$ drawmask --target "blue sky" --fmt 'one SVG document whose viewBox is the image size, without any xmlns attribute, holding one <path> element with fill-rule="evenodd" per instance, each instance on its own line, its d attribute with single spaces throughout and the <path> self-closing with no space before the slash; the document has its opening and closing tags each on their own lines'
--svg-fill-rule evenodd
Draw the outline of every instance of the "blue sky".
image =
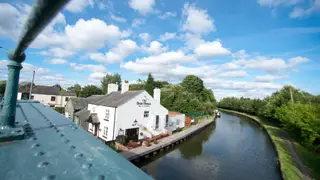
<svg viewBox="0 0 320 180">
<path fill-rule="evenodd" d="M 180 82 L 187 74 L 193 74 L 201 77 L 208 88 L 212 88 L 218 98 L 229 96 L 244 96 L 261 98 L 280 88 L 284 85 L 289 84 L 315 94 L 319 94 L 320 56 L 320 0 L 245 0 L 241 1 L 221 0 L 210 1 L 135 0 L 124 1 L 108 0 L 72 0 L 39 36 L 27 51 L 27 57 L 21 75 L 21 81 L 30 81 L 32 70 L 36 71 L 35 83 L 48 85 L 60 83 L 64 88 L 76 83 L 83 85 L 91 84 L 100 85 L 101 78 L 107 73 L 120 73 L 123 80 L 128 80 L 133 83 L 139 78 L 144 80 L 150 71 L 157 80 L 166 80 L 172 83 Z M 8 49 L 13 48 L 32 5 L 32 1 L 13 0 L 11 1 L 0 1 L 0 45 Z M 0 79 L 6 79 L 6 53 L 5 49 L 0 49 Z"/>
</svg>

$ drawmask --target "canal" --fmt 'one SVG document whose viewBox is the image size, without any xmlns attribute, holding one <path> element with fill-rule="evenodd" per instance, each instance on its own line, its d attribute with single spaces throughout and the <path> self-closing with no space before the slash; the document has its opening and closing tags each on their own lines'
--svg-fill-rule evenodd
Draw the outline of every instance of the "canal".
<svg viewBox="0 0 320 180">
<path fill-rule="evenodd" d="M 274 180 L 281 179 L 280 171 L 277 162 L 276 153 L 267 135 L 260 126 L 245 117 L 224 113 L 223 112 L 221 118 L 218 118 L 215 123 L 209 126 L 199 134 L 188 140 L 179 146 L 166 152 L 152 158 L 137 165 L 145 172 L 157 180 L 167 180 L 171 179 L 178 180 L 184 180 L 195 179 L 204 180 L 209 179 L 238 180 L 242 179 L 247 180 Z"/>
</svg>

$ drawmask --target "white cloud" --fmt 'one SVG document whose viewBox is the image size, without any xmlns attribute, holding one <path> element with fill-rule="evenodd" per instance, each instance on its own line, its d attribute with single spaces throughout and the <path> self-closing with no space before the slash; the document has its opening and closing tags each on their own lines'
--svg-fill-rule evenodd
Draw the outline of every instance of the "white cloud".
<svg viewBox="0 0 320 180">
<path fill-rule="evenodd" d="M 275 7 L 279 6 L 283 6 L 286 5 L 284 6 L 299 4 L 297 3 L 304 1 L 302 0 L 258 0 L 257 2 L 261 5 L 259 6 Z"/>
<path fill-rule="evenodd" d="M 139 36 L 144 42 L 149 42 L 151 39 L 151 35 L 148 33 L 140 33 Z"/>
<path fill-rule="evenodd" d="M 167 32 L 161 35 L 160 36 L 159 40 L 162 41 L 166 41 L 177 38 L 177 37 L 176 33 L 171 33 Z"/>
<path fill-rule="evenodd" d="M 126 57 L 138 49 L 137 43 L 131 40 L 121 40 L 117 45 L 108 52 L 106 54 L 98 53 L 92 53 L 90 54 L 90 58 L 94 60 L 102 63 L 109 64 L 120 62 Z"/>
<path fill-rule="evenodd" d="M 319 11 L 320 9 L 320 0 L 315 0 L 311 3 L 310 7 L 306 8 L 306 9 L 299 7 L 295 7 L 291 13 L 289 15 L 290 18 L 301 18 L 307 16 L 308 16 L 314 12 Z"/>
<path fill-rule="evenodd" d="M 79 13 L 83 11 L 87 6 L 91 6 L 91 8 L 93 7 L 94 3 L 94 1 L 92 0 L 73 0 L 69 2 L 66 7 L 67 10 L 74 13 Z"/>
<path fill-rule="evenodd" d="M 309 59 L 304 57 L 299 56 L 289 59 L 289 63 L 288 66 L 292 67 L 300 64 L 303 63 L 310 61 Z"/>
<path fill-rule="evenodd" d="M 185 41 L 185 45 L 187 49 L 192 49 L 192 50 L 201 44 L 204 44 L 205 42 L 201 37 L 200 35 L 197 35 L 189 33 L 184 33 L 186 34 L 180 35 L 180 38 L 184 40 Z"/>
<path fill-rule="evenodd" d="M 161 19 L 165 19 L 171 17 L 176 17 L 177 13 L 176 15 L 176 12 L 166 12 L 158 17 Z"/>
<path fill-rule="evenodd" d="M 91 73 L 89 76 L 89 79 L 101 79 L 107 74 L 103 72 L 93 72 L 95 73 Z"/>
<path fill-rule="evenodd" d="M 234 63 L 230 62 L 226 63 L 225 63 L 221 65 L 222 68 L 226 70 L 232 70 L 240 68 L 240 66 Z"/>
<path fill-rule="evenodd" d="M 147 51 L 147 52 L 151 54 L 156 54 L 154 55 L 159 54 L 165 52 L 169 49 L 168 48 L 167 46 L 163 47 L 163 46 L 160 42 L 156 41 L 152 41 L 150 44 L 150 47 L 144 47 L 143 45 L 143 49 Z"/>
<path fill-rule="evenodd" d="M 146 23 L 145 19 L 134 19 L 132 22 L 132 27 L 137 27 Z"/>
<path fill-rule="evenodd" d="M 69 41 L 72 46 L 73 47 L 77 49 L 92 50 L 101 48 L 105 46 L 105 43 L 113 43 L 115 42 L 122 37 L 123 37 L 123 33 L 127 33 L 125 32 L 121 32 L 119 28 L 117 26 L 113 25 L 108 25 L 103 21 L 99 19 L 93 19 L 87 20 L 79 19 L 76 23 L 75 25 L 67 25 L 65 29 Z"/>
<path fill-rule="evenodd" d="M 60 64 L 66 64 L 69 62 L 67 60 L 63 59 L 55 58 L 57 59 L 52 59 L 47 62 L 51 64 L 57 64 L 55 65 Z"/>
<path fill-rule="evenodd" d="M 106 72 L 105 67 L 102 65 L 85 64 L 84 64 L 70 63 L 70 67 L 74 69 L 75 70 L 79 71 L 88 70 L 92 72 Z"/>
<path fill-rule="evenodd" d="M 260 82 L 270 82 L 276 80 L 282 79 L 288 77 L 286 76 L 277 76 L 269 75 L 266 75 L 262 76 L 257 76 L 255 79 L 255 81 Z"/>
<path fill-rule="evenodd" d="M 61 58 L 70 57 L 74 55 L 75 53 L 75 52 L 70 50 L 64 49 L 57 47 L 53 47 L 55 48 L 51 48 L 47 51 L 41 51 L 40 53 L 41 55 L 50 56 Z"/>
<path fill-rule="evenodd" d="M 232 57 L 238 59 L 243 59 L 249 57 L 249 56 L 246 52 L 246 51 L 242 49 L 243 50 L 240 50 L 234 53 L 232 53 Z"/>
<path fill-rule="evenodd" d="M 183 11 L 182 13 L 185 18 L 182 28 L 184 31 L 188 31 L 197 34 L 205 34 L 210 32 L 215 31 L 215 27 L 213 21 L 208 14 L 206 10 L 201 9 L 197 7 L 193 4 L 186 3 L 184 6 Z"/>
<path fill-rule="evenodd" d="M 23 22 L 18 22 L 19 20 L 20 13 L 16 8 L 11 5 L 7 3 L 0 3 L 0 35 L 7 35 L 11 37 L 13 37 L 17 36 L 15 29 L 20 28 L 20 24 Z"/>
<path fill-rule="evenodd" d="M 200 44 L 196 47 L 194 51 L 197 55 L 197 56 L 206 57 L 210 57 L 223 56 L 231 54 L 231 52 L 227 49 L 223 47 L 221 42 L 219 41 L 211 41 L 213 42 L 208 42 L 201 44 Z"/>
<path fill-rule="evenodd" d="M 129 5 L 132 9 L 136 10 L 140 13 L 144 15 L 153 11 L 153 7 L 155 4 L 155 0 L 129 0 Z"/>
<path fill-rule="evenodd" d="M 230 71 L 224 72 L 219 74 L 220 77 L 235 78 L 240 78 L 244 77 L 248 75 L 249 74 L 245 71 L 239 70 L 241 71 Z"/>
<path fill-rule="evenodd" d="M 111 19 L 112 19 L 118 22 L 126 22 L 127 20 L 125 18 L 117 16 L 113 14 L 111 15 Z"/>
</svg>

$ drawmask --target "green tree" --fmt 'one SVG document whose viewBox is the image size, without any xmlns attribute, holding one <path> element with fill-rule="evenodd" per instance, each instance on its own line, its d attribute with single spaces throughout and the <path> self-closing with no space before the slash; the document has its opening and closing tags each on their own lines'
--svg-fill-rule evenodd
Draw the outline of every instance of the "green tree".
<svg viewBox="0 0 320 180">
<path fill-rule="evenodd" d="M 93 85 L 90 85 L 83 87 L 80 93 L 80 97 L 88 97 L 92 95 L 101 95 L 103 93 L 101 89 Z"/>
<path fill-rule="evenodd" d="M 200 95 L 204 88 L 203 81 L 198 77 L 194 75 L 187 75 L 183 80 L 181 83 L 181 84 L 186 90 L 190 92 L 199 94 Z"/>
<path fill-rule="evenodd" d="M 0 95 L 3 96 L 5 92 L 6 85 L 6 81 L 1 81 L 0 84 Z"/>
<path fill-rule="evenodd" d="M 63 88 L 60 86 L 62 85 L 56 84 L 52 86 L 54 87 L 58 87 L 59 89 L 60 92 Z"/>
<path fill-rule="evenodd" d="M 67 88 L 68 91 L 71 92 L 75 93 L 77 97 L 78 95 L 79 97 L 81 90 L 81 86 L 79 84 L 75 84 L 72 86 Z"/>
<path fill-rule="evenodd" d="M 170 84 L 166 81 L 154 81 L 154 86 L 158 88 L 162 88 L 167 85 Z"/>
<path fill-rule="evenodd" d="M 151 73 L 149 73 L 148 76 L 147 80 L 144 87 L 147 92 L 152 96 L 153 96 L 153 90 L 155 87 L 155 82 L 153 77 Z"/>
<path fill-rule="evenodd" d="M 108 88 L 108 84 L 113 83 L 117 83 L 119 85 L 119 89 L 117 90 L 121 90 L 121 75 L 117 73 L 113 74 L 106 74 L 101 81 L 101 84 L 102 90 L 104 94 L 109 93 L 107 92 Z"/>
<path fill-rule="evenodd" d="M 140 90 L 144 90 L 144 84 L 130 84 L 129 86 L 129 90 L 132 91 Z"/>
</svg>

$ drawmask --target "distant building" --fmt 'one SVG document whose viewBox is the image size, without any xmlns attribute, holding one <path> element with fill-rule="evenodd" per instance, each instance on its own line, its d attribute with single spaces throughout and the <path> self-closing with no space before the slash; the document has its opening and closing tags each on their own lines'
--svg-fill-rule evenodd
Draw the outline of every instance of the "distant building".
<svg viewBox="0 0 320 180">
<path fill-rule="evenodd" d="M 52 107 L 64 107 L 70 98 L 76 97 L 76 95 L 75 93 L 67 92 L 60 92 L 60 88 L 55 86 L 35 86 L 32 88 L 31 99 L 39 101 L 40 103 L 48 105 Z M 18 94 L 17 99 L 20 100 L 29 99 L 29 88 L 28 88 L 18 92 Z"/>
</svg>

